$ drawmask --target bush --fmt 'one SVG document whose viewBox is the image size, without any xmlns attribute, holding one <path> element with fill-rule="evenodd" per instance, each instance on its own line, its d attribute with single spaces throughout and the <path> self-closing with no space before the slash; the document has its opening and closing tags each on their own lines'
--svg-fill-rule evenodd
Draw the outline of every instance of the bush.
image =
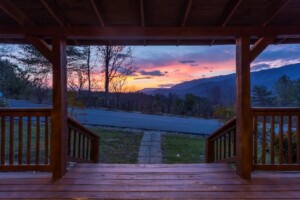
<svg viewBox="0 0 300 200">
<path fill-rule="evenodd" d="M 8 107 L 8 103 L 6 99 L 4 98 L 0 98 L 0 107 Z"/>
<path fill-rule="evenodd" d="M 288 163 L 288 135 L 287 133 L 283 133 L 283 154 L 284 158 L 283 162 Z M 292 163 L 296 163 L 296 159 L 297 154 L 296 149 L 297 148 L 296 133 L 292 133 Z M 279 158 L 280 151 L 279 153 L 280 136 L 278 135 L 276 135 L 274 141 L 276 152 Z"/>
</svg>

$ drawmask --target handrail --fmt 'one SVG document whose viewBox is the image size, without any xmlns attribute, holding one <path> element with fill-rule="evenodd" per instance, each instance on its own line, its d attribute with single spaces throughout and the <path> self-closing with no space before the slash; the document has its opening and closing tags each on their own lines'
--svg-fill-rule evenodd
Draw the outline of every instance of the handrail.
<svg viewBox="0 0 300 200">
<path fill-rule="evenodd" d="M 50 128 L 52 108 L 0 108 L 1 135 L 0 154 L 0 170 L 5 171 L 23 171 L 27 170 L 50 171 L 50 142 L 51 132 Z"/>
<path fill-rule="evenodd" d="M 99 152 L 100 140 L 99 136 L 98 136 L 88 129 L 86 128 L 82 125 L 76 120 L 70 117 L 68 117 L 68 140 L 67 151 L 68 159 L 69 161 L 80 162 L 99 162 Z"/>
<path fill-rule="evenodd" d="M 210 163 L 211 162 L 234 162 L 235 160 L 236 151 L 235 147 L 236 131 L 235 132 L 236 124 L 236 118 L 234 117 L 217 130 L 207 138 L 206 143 L 206 162 Z"/>
</svg>

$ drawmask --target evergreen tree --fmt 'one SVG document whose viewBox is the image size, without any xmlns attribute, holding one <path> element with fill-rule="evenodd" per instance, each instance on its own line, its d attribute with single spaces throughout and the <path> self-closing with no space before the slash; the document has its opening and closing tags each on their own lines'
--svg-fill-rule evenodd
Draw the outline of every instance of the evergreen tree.
<svg viewBox="0 0 300 200">
<path fill-rule="evenodd" d="M 255 85 L 252 90 L 251 93 L 252 101 L 253 105 L 258 106 L 270 106 L 274 104 L 275 97 L 273 96 L 272 92 L 268 90 L 265 86 L 261 86 Z"/>
</svg>

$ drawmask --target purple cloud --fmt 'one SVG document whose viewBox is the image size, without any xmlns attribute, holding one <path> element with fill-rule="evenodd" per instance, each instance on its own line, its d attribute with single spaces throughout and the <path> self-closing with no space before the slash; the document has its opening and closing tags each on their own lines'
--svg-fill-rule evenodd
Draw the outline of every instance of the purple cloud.
<svg viewBox="0 0 300 200">
<path fill-rule="evenodd" d="M 141 70 L 140 73 L 140 75 L 157 76 L 163 76 L 167 73 L 163 73 L 159 70 L 157 70 L 149 71 Z"/>
</svg>

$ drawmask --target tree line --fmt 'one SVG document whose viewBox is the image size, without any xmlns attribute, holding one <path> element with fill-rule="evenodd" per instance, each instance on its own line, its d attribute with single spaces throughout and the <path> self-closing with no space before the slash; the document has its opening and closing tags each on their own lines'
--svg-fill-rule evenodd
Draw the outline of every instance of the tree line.
<svg viewBox="0 0 300 200">
<path fill-rule="evenodd" d="M 287 75 L 283 75 L 277 80 L 273 86 L 273 91 L 269 89 L 265 86 L 259 85 L 255 85 L 251 91 L 252 101 L 252 105 L 255 106 L 286 106 L 284 107 L 291 106 L 300 106 L 300 79 L 295 80 L 291 80 Z"/>
</svg>

